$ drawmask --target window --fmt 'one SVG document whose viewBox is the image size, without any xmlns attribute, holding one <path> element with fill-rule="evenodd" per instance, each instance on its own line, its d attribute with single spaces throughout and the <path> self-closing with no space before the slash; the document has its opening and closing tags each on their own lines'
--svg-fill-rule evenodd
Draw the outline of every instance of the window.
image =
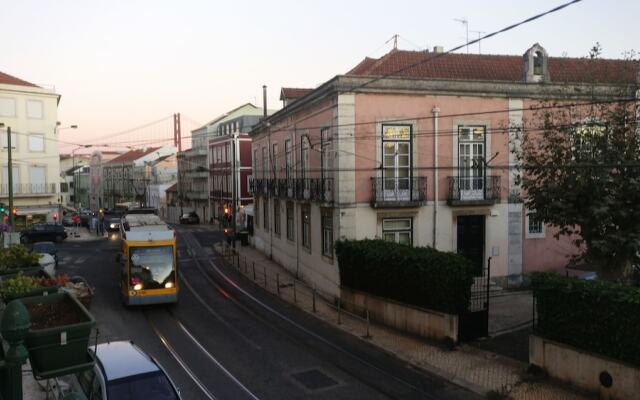
<svg viewBox="0 0 640 400">
<path fill-rule="evenodd" d="M 294 229 L 295 231 L 294 216 L 294 206 L 293 202 L 289 201 L 286 204 L 286 231 L 287 239 L 291 241 L 295 241 L 295 236 Z"/>
<path fill-rule="evenodd" d="M 254 224 L 257 228 L 259 225 L 259 214 L 260 198 L 258 197 L 255 198 L 254 209 Z"/>
<path fill-rule="evenodd" d="M 30 193 L 46 193 L 46 171 L 45 167 L 41 166 L 32 166 L 29 171 L 30 181 Z"/>
<path fill-rule="evenodd" d="M 275 144 L 272 144 L 272 165 L 273 177 L 276 178 L 277 176 L 277 164 L 278 166 L 277 159 L 277 143 L 273 143 Z"/>
<path fill-rule="evenodd" d="M 258 150 L 256 149 L 255 148 L 253 152 L 252 167 L 252 175 L 256 177 L 258 176 L 257 170 L 258 156 Z"/>
<path fill-rule="evenodd" d="M 0 117 L 15 117 L 16 115 L 16 103 L 15 99 L 9 98 L 0 98 Z"/>
<path fill-rule="evenodd" d="M 333 258 L 333 213 L 331 209 L 322 209 L 321 216 L 322 243 L 322 253 L 325 257 Z"/>
<path fill-rule="evenodd" d="M 383 169 L 382 173 L 383 179 L 383 193 L 385 199 L 398 201 L 409 200 L 411 195 L 411 184 L 410 180 L 411 172 L 411 125 L 382 125 L 382 147 Z"/>
<path fill-rule="evenodd" d="M 8 140 L 6 130 L 2 130 L 1 132 L 0 130 L 0 140 L 2 144 L 2 148 L 5 149 L 8 147 L 7 138 Z M 16 150 L 17 146 L 17 136 L 15 132 L 11 132 L 11 148 Z"/>
<path fill-rule="evenodd" d="M 20 185 L 20 180 L 19 165 L 13 165 L 12 170 L 12 178 L 13 188 L 14 192 L 18 192 Z M 2 182 L 2 193 L 8 193 L 9 184 L 8 179 L 8 167 L 4 165 L 3 169 Z"/>
<path fill-rule="evenodd" d="M 308 139 L 304 136 L 302 137 L 301 138 L 301 151 L 300 153 L 301 157 L 300 162 L 301 160 L 301 174 L 300 178 L 304 179 L 306 176 L 309 166 L 309 146 Z"/>
<path fill-rule="evenodd" d="M 533 56 L 534 74 L 535 75 L 542 75 L 544 57 L 541 51 L 536 51 Z"/>
<path fill-rule="evenodd" d="M 383 219 L 382 231 L 383 229 L 383 240 L 410 245 L 412 244 L 412 218 L 387 218 L 389 219 Z"/>
<path fill-rule="evenodd" d="M 265 197 L 264 199 L 263 197 L 263 227 L 265 231 L 269 231 L 269 199 Z"/>
<path fill-rule="evenodd" d="M 230 146 L 228 142 L 226 145 L 225 143 L 225 153 L 224 158 L 225 156 L 224 162 L 226 163 L 230 163 L 231 161 L 231 159 Z"/>
<path fill-rule="evenodd" d="M 578 125 L 574 129 L 572 148 L 572 159 L 575 161 L 595 161 L 602 155 L 601 148 L 607 144 L 602 141 L 607 141 L 606 130 L 606 125 L 594 121 L 588 121 Z"/>
<path fill-rule="evenodd" d="M 302 238 L 302 246 L 310 250 L 311 249 L 310 230 L 310 205 L 301 205 L 301 216 Z"/>
<path fill-rule="evenodd" d="M 27 114 L 27 118 L 32 119 L 43 119 L 44 115 L 43 108 L 43 102 L 38 100 L 27 100 L 26 105 Z"/>
<path fill-rule="evenodd" d="M 292 156 L 291 141 L 292 140 L 289 139 L 285 140 L 285 176 L 287 180 L 291 179 L 292 177 L 292 173 L 293 163 Z"/>
<path fill-rule="evenodd" d="M 530 212 L 526 214 L 525 233 L 525 238 L 530 239 L 538 239 L 545 238 L 545 229 L 544 222 L 536 217 L 535 212 Z"/>
<path fill-rule="evenodd" d="M 42 134 L 33 134 L 28 136 L 28 143 L 29 151 L 34 152 L 44 152 L 44 145 L 45 147 L 44 140 L 44 135 Z"/>
<path fill-rule="evenodd" d="M 273 202 L 274 204 L 274 222 L 274 227 L 273 227 L 275 235 L 280 235 L 281 233 L 281 222 L 280 205 L 280 201 L 276 199 L 275 198 Z"/>
<path fill-rule="evenodd" d="M 480 200 L 484 199 L 485 193 L 485 170 L 484 166 L 485 158 L 485 150 L 486 126 L 458 126 L 458 165 L 460 200 Z"/>
<path fill-rule="evenodd" d="M 265 178 L 267 177 L 268 165 L 268 160 L 267 147 L 263 145 L 262 150 L 262 177 Z"/>
<path fill-rule="evenodd" d="M 326 129 L 321 130 L 321 178 L 324 179 L 326 178 L 329 168 L 329 151 L 331 143 L 329 137 L 329 128 L 324 128 Z"/>
</svg>

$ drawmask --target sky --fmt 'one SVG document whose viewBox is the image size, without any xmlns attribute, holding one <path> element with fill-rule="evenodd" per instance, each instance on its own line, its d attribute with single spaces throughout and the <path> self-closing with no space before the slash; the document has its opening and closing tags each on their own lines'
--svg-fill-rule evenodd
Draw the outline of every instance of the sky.
<svg viewBox="0 0 640 400">
<path fill-rule="evenodd" d="M 365 57 L 379 57 L 391 49 L 392 42 L 386 43 L 394 34 L 399 34 L 398 48 L 409 50 L 419 50 L 439 45 L 446 50 L 466 42 L 465 26 L 455 19 L 468 19 L 470 40 L 478 37 L 477 31 L 491 32 L 562 4 L 567 0 L 510 1 L 504 0 L 395 1 L 364 0 L 301 0 L 241 1 L 186 0 L 178 1 L 150 0 L 29 0 L 13 1 L 5 0 L 0 7 L 0 70 L 36 84 L 54 88 L 62 96 L 57 116 L 63 125 L 78 124 L 78 129 L 61 131 L 61 140 L 77 143 L 91 143 L 99 138 L 111 136 L 113 143 L 128 144 L 147 137 L 172 137 L 169 121 L 123 135 L 112 135 L 180 112 L 183 117 L 183 135 L 220 114 L 248 101 L 262 106 L 262 85 L 268 85 L 268 108 L 280 108 L 279 94 L 281 87 L 314 87 L 350 69 Z M 584 57 L 597 41 L 602 45 L 604 58 L 621 58 L 626 50 L 640 50 L 639 0 L 584 0 L 563 10 L 481 43 L 482 53 L 520 55 L 538 41 L 552 56 Z M 468 51 L 478 53 L 478 46 L 473 44 Z"/>
</svg>

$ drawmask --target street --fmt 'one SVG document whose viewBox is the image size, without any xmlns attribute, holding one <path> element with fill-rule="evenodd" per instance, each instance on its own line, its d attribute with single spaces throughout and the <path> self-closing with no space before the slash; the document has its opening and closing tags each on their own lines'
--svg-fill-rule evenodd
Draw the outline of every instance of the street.
<svg viewBox="0 0 640 400">
<path fill-rule="evenodd" d="M 223 239 L 221 234 L 208 226 L 178 227 L 178 267 L 181 285 L 179 303 L 173 306 L 123 307 L 119 297 L 119 270 L 115 258 L 119 243 L 117 239 L 78 243 L 69 242 L 59 245 L 61 259 L 58 273 L 84 276 L 96 290 L 90 310 L 97 320 L 98 342 L 132 340 L 161 363 L 180 389 L 184 399 L 267 399 L 324 398 L 347 399 L 469 399 L 477 396 L 435 377 L 425 375 L 359 339 L 337 330 L 264 292 L 230 270 L 221 267 L 211 249 L 211 243 Z"/>
</svg>

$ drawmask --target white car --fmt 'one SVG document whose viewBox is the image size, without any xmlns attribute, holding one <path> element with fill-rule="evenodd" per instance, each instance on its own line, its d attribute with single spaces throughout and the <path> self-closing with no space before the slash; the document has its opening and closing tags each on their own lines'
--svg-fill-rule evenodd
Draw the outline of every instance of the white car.
<svg viewBox="0 0 640 400">
<path fill-rule="evenodd" d="M 47 253 L 41 253 L 40 255 L 39 264 L 42 269 L 51 276 L 54 276 L 55 274 L 56 263 L 55 258 L 51 255 Z"/>
</svg>

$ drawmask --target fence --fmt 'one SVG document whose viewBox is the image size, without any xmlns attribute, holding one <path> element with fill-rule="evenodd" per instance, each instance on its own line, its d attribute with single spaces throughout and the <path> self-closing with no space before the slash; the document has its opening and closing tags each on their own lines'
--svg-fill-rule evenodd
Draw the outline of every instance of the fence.
<svg viewBox="0 0 640 400">
<path fill-rule="evenodd" d="M 321 292 L 302 281 L 290 276 L 272 270 L 235 252 L 227 243 L 223 243 L 221 248 L 214 248 L 218 253 L 226 266 L 234 268 L 257 285 L 304 310 L 320 315 L 327 319 L 333 319 L 338 325 L 349 324 L 349 322 L 357 322 L 349 328 L 360 329 L 358 333 L 364 338 L 372 338 L 372 330 L 369 310 L 354 304 L 344 304 L 342 299 L 337 297 L 330 300 L 331 296 Z M 358 311 L 354 312 L 348 311 L 344 308 Z M 357 326 L 359 322 L 363 327 Z"/>
</svg>

